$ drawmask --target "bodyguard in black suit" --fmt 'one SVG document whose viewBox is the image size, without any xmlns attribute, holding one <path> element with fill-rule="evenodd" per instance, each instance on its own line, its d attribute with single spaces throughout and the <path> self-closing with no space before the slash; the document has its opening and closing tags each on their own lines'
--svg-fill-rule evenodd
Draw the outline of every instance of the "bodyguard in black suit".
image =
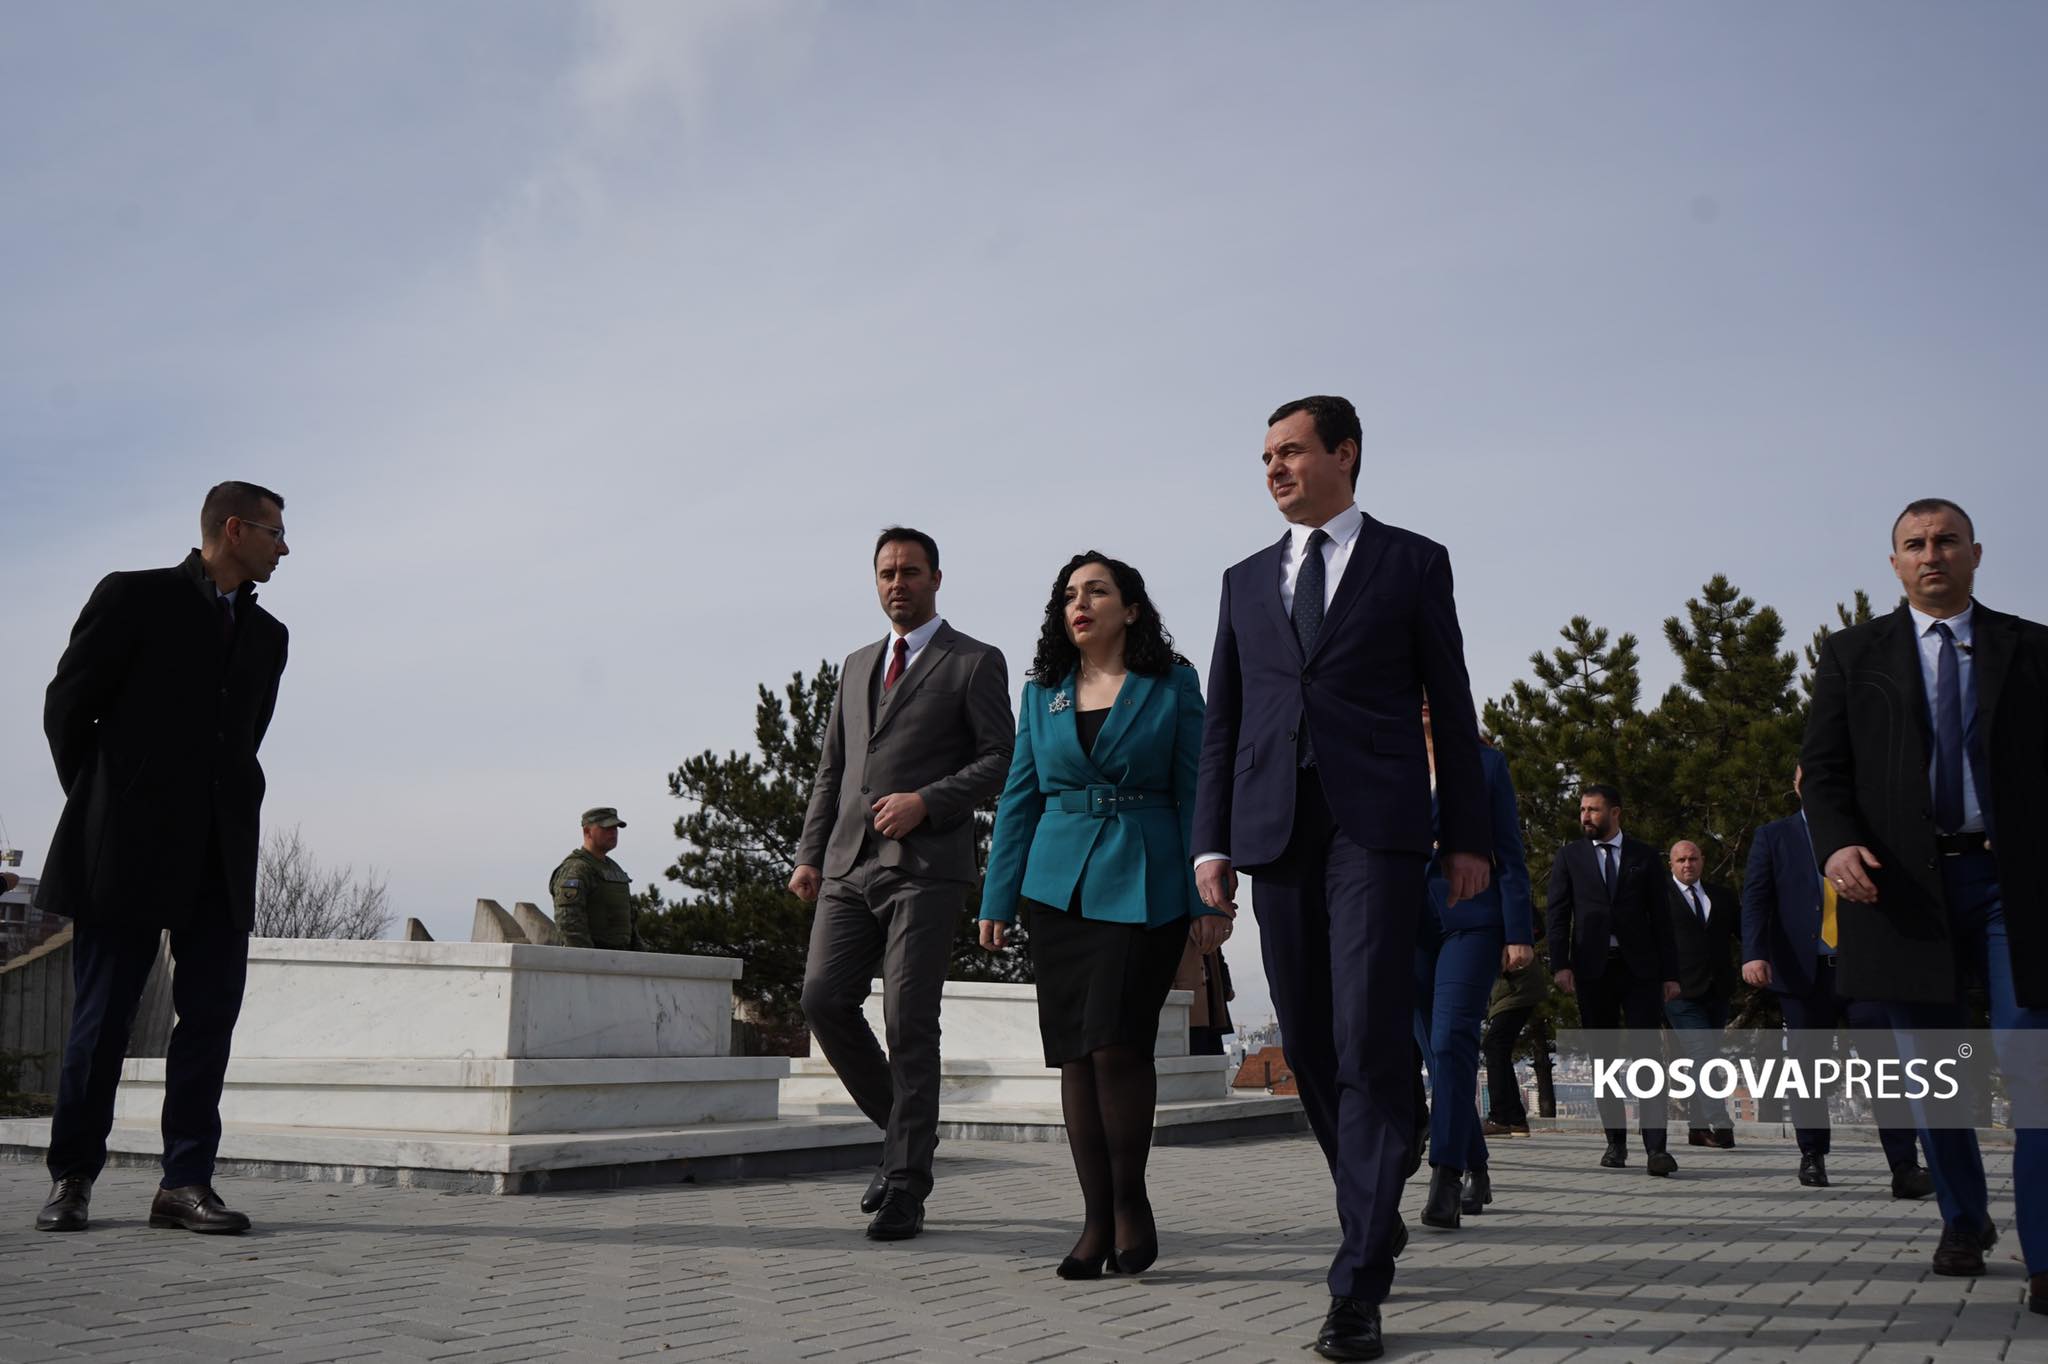
<svg viewBox="0 0 2048 1364">
<path fill-rule="evenodd" d="M 201 509 L 202 546 L 174 568 L 110 574 L 85 606 L 46 694 L 45 727 L 66 801 L 37 894 L 40 908 L 73 918 L 74 1012 L 61 1070 L 47 1162 L 56 1186 L 36 1222 L 41 1231 L 84 1231 L 92 1184 L 105 1164 L 116 1089 L 132 1022 L 164 929 L 170 931 L 176 1023 L 166 1056 L 163 1179 L 151 1209 L 150 1224 L 214 1233 L 246 1230 L 249 1219 L 225 1208 L 210 1186 L 220 1133 L 219 1100 L 246 973 L 248 935 L 253 924 L 263 772 L 256 755 L 272 715 L 287 651 L 286 628 L 257 603 L 254 584 L 267 581 L 287 549 L 280 496 L 256 485 L 229 481 L 210 490 Z"/>
<path fill-rule="evenodd" d="M 1679 996 L 1678 966 L 1664 890 L 1669 875 L 1655 847 L 1621 833 L 1621 794 L 1609 785 L 1590 785 L 1582 789 L 1580 819 L 1585 839 L 1561 848 L 1549 878 L 1547 919 L 1552 975 L 1561 990 L 1577 995 L 1583 1028 L 1633 1031 L 1648 1039 L 1640 1044 L 1646 1054 L 1654 1054 L 1662 1025 L 1664 1002 Z M 1668 1151 L 1664 1100 L 1659 1096 L 1641 1101 L 1642 1136 L 1649 1174 L 1666 1177 L 1678 1167 Z M 1600 1164 L 1618 1169 L 1626 1165 L 1626 1113 L 1622 1099 L 1598 1101 L 1608 1144 Z"/>
<path fill-rule="evenodd" d="M 1676 957 L 1680 994 L 1664 1003 L 1666 1017 L 1684 1053 L 1694 1059 L 1696 1076 L 1701 1064 L 1715 1055 L 1728 1021 L 1736 974 L 1733 945 L 1739 928 L 1740 908 L 1734 893 L 1703 881 L 1704 854 L 1697 844 L 1683 839 L 1671 847 L 1664 898 Z M 1733 1127 L 1725 1101 L 1696 1088 L 1689 1101 L 1689 1145 L 1733 1148 Z"/>
<path fill-rule="evenodd" d="M 1831 635 L 1821 650 L 1802 760 L 1805 807 L 1817 856 L 1840 898 L 1839 979 L 1844 994 L 1885 1001 L 1899 1030 L 1965 1026 L 1965 975 L 1983 982 L 2007 1091 L 2016 1112 L 2039 1112 L 2048 1099 L 2048 1071 L 2024 1035 L 2048 1028 L 2048 870 L 2037 849 L 2048 820 L 2048 627 L 1976 604 L 1970 592 L 1982 551 L 1966 512 L 1944 499 L 1910 503 L 1893 526 L 1891 562 L 1908 600 L 1890 616 Z M 1996 1236 L 1975 1132 L 1968 1129 L 1929 1130 L 1922 1127 L 1945 1227 L 1932 1261 L 1937 1274 L 1977 1275 Z M 2032 1309 L 2048 1314 L 2048 1129 L 2022 1127 L 2014 1139 L 2013 1182 L 2019 1237 L 2031 1283 Z"/>
<path fill-rule="evenodd" d="M 1836 988 L 1839 902 L 1817 866 L 1804 811 L 1759 827 L 1753 839 L 1743 889 L 1743 978 L 1754 987 L 1770 989 L 1777 995 L 1791 1047 L 1803 1059 L 1816 1058 L 1833 1045 L 1837 1027 L 1882 1032 L 1891 1027 L 1884 1004 L 1843 999 Z M 1891 1169 L 1894 1198 L 1921 1199 L 1934 1191 L 1930 1175 L 1915 1159 L 1915 1131 L 1892 1103 L 1877 1106 L 1880 1141 Z M 1831 1149 L 1831 1119 L 1825 1099 L 1792 1097 L 1790 1104 L 1800 1154 L 1798 1181 L 1809 1188 L 1830 1186 L 1825 1160 Z M 1799 795 L 1804 773 L 1795 766 L 1792 791 Z"/>
</svg>

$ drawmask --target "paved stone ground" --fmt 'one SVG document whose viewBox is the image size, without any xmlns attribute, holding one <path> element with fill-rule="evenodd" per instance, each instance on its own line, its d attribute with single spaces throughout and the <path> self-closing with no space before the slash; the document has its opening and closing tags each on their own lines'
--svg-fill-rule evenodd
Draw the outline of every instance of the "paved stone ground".
<svg viewBox="0 0 2048 1364">
<path fill-rule="evenodd" d="M 458 1360 L 1068 1361 L 1301 1361 L 1327 1302 L 1321 1279 L 1333 1242 L 1327 1174 L 1306 1136 L 1156 1151 L 1153 1188 L 1164 1252 L 1141 1279 L 1065 1284 L 1051 1270 L 1074 1234 L 1079 1201 L 1061 1145 L 945 1144 L 927 1234 L 910 1243 L 879 1247 L 860 1238 L 858 1174 L 715 1186 L 510 1198 L 241 1179 L 223 1189 L 258 1225 L 246 1238 L 209 1238 L 145 1227 L 149 1174 L 109 1170 L 97 1191 L 93 1231 L 60 1237 L 28 1229 L 46 1187 L 38 1166 L 0 1164 L 0 1361 Z M 1747 1142 L 1732 1153 L 1681 1148 L 1677 1178 L 1597 1169 L 1598 1136 L 1560 1132 L 1496 1145 L 1497 1204 L 1456 1234 L 1416 1229 L 1386 1312 L 1391 1358 L 1438 1361 L 2048 1361 L 2048 1318 L 2027 1314 L 2011 1216 L 2008 1154 L 1991 1150 L 1995 1216 L 2006 1230 L 1983 1280 L 1936 1279 L 1927 1268 L 1939 1230 L 1933 1204 L 1893 1202 L 1875 1143 L 1838 1138 L 1829 1191 L 1799 1189 L 1790 1144 Z M 1413 1225 L 1425 1184 L 1410 1185 L 1407 1214 Z"/>
</svg>

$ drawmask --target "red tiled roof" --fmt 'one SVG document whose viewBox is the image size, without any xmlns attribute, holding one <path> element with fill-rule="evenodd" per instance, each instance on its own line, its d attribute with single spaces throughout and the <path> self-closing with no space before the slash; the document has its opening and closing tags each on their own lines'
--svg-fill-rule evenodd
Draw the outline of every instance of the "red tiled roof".
<svg viewBox="0 0 2048 1364">
<path fill-rule="evenodd" d="M 1232 1082 L 1233 1089 L 1264 1090 L 1276 1095 L 1293 1095 L 1298 1092 L 1293 1074 L 1287 1065 L 1283 1048 L 1279 1046 L 1266 1046 L 1247 1056 Z"/>
</svg>

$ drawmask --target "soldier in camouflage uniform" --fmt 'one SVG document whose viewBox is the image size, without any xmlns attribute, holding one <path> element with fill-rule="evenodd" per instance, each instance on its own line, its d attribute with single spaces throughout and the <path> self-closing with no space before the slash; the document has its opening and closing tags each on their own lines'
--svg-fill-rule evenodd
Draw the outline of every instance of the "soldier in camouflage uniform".
<svg viewBox="0 0 2048 1364">
<path fill-rule="evenodd" d="M 608 855 L 618 844 L 618 830 L 626 826 L 613 807 L 597 807 L 582 813 L 583 844 L 564 859 L 550 877 L 550 889 L 557 925 L 567 946 L 634 951 L 642 947 L 634 928 L 629 875 Z"/>
</svg>

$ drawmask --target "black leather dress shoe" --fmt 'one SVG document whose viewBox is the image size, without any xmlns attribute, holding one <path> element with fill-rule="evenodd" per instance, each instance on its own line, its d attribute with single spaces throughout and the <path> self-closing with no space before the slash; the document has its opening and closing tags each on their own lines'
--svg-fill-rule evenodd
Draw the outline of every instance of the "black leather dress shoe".
<svg viewBox="0 0 2048 1364">
<path fill-rule="evenodd" d="M 1908 1160 L 1895 1167 L 1892 1173 L 1892 1197 L 1896 1199 L 1921 1199 L 1930 1195 L 1935 1191 L 1930 1171 Z"/>
<path fill-rule="evenodd" d="M 1719 1149 L 1733 1149 L 1735 1145 L 1735 1135 L 1732 1128 L 1714 1128 L 1712 1132 L 1712 1144 Z"/>
<path fill-rule="evenodd" d="M 93 1181 L 83 1178 L 67 1178 L 55 1182 L 48 1200 L 37 1215 L 35 1226 L 38 1231 L 73 1232 L 87 1230 L 89 1223 L 88 1213 Z"/>
<path fill-rule="evenodd" d="M 1464 1215 L 1477 1215 L 1483 1213 L 1485 1206 L 1493 1201 L 1489 1174 L 1485 1168 L 1466 1171 L 1461 1206 Z"/>
<path fill-rule="evenodd" d="M 1710 1146 L 1714 1141 L 1708 1128 L 1693 1127 L 1688 1130 L 1688 1145 L 1701 1147 Z"/>
<path fill-rule="evenodd" d="M 1337 1361 L 1362 1361 L 1380 1358 L 1384 1352 L 1379 1309 L 1354 1298 L 1334 1297 L 1315 1344 L 1316 1352 L 1325 1359 Z"/>
<path fill-rule="evenodd" d="M 1667 1177 L 1678 1169 L 1678 1164 L 1674 1157 L 1665 1149 L 1660 1148 L 1649 1151 L 1646 1158 L 1646 1168 L 1649 1175 L 1659 1177 Z"/>
<path fill-rule="evenodd" d="M 903 1240 L 913 1238 L 921 1232 L 924 1220 L 924 1198 L 903 1188 L 891 1186 L 886 1191 L 881 1206 L 865 1231 L 869 1239 L 881 1241 Z"/>
<path fill-rule="evenodd" d="M 1461 1175 L 1459 1171 L 1441 1165 L 1433 1168 L 1428 1194 L 1420 1217 L 1424 1225 L 1441 1230 L 1457 1230 L 1459 1226 L 1462 1198 Z"/>
<path fill-rule="evenodd" d="M 209 1185 L 193 1185 L 174 1189 L 159 1189 L 152 1202 L 148 1224 L 156 1228 L 176 1228 L 204 1234 L 236 1234 L 249 1230 L 251 1223 L 245 1215 L 228 1209 Z"/>
<path fill-rule="evenodd" d="M 1802 1186 L 1823 1188 L 1831 1186 L 1826 1170 L 1823 1155 L 1816 1153 L 1802 1154 L 1798 1169 L 1798 1179 Z"/>
<path fill-rule="evenodd" d="M 2048 1316 L 2048 1271 L 2031 1275 L 2029 1284 L 2028 1307 L 2031 1312 Z"/>
<path fill-rule="evenodd" d="M 1935 1274 L 1953 1277 L 1974 1277 L 1986 1273 L 1984 1253 L 1993 1247 L 1997 1238 L 1996 1226 L 1988 1222 L 1981 1228 L 1971 1229 L 1958 1222 L 1945 1223 L 1941 1239 L 1933 1256 L 1932 1269 Z"/>
<path fill-rule="evenodd" d="M 1610 1138 L 1599 1163 L 1602 1167 L 1618 1169 L 1626 1166 L 1627 1162 L 1625 1141 L 1617 1141 Z"/>
<path fill-rule="evenodd" d="M 880 1209 L 887 1189 L 887 1182 L 885 1173 L 879 1166 L 863 1192 L 859 1205 L 861 1213 L 871 1215 Z"/>
</svg>

